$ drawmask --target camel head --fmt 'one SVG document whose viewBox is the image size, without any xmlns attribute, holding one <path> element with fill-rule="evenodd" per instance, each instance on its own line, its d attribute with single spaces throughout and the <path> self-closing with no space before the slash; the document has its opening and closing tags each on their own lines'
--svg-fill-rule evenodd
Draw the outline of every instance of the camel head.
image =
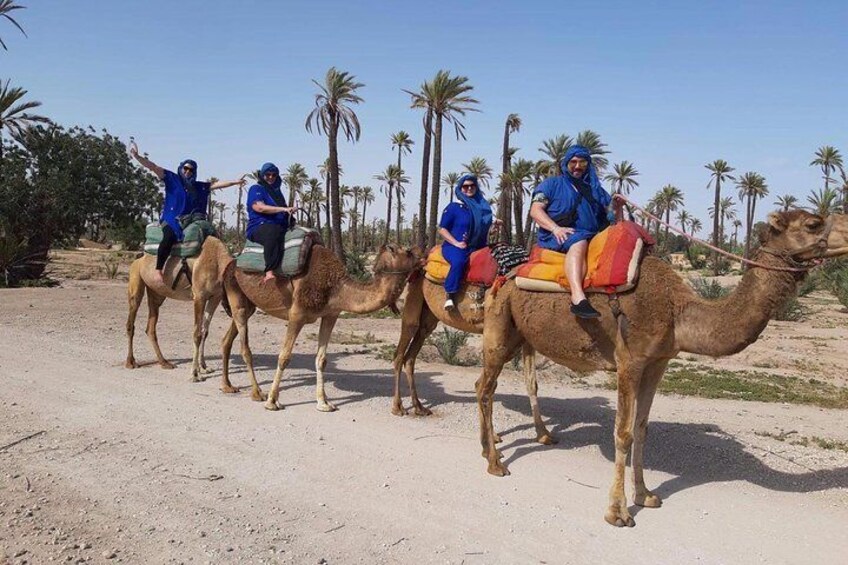
<svg viewBox="0 0 848 565">
<path fill-rule="evenodd" d="M 760 241 L 764 247 L 781 252 L 797 261 L 806 261 L 840 256 L 848 254 L 848 217 L 844 214 L 834 214 L 824 217 L 797 209 L 784 212 L 777 212 L 769 214 L 767 224 L 760 233 Z"/>
<path fill-rule="evenodd" d="M 377 256 L 373 270 L 375 274 L 386 273 L 410 273 L 420 268 L 421 260 L 421 256 L 412 249 L 400 247 L 393 244 L 388 244 L 380 247 Z"/>
</svg>

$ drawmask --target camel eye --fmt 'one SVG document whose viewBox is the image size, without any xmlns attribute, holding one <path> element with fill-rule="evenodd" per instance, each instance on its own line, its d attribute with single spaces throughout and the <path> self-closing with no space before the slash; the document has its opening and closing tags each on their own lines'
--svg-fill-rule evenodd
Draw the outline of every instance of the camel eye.
<svg viewBox="0 0 848 565">
<path fill-rule="evenodd" d="M 822 218 L 816 216 L 808 219 L 805 223 L 805 227 L 809 230 L 813 231 L 816 230 L 822 226 L 824 222 Z"/>
</svg>

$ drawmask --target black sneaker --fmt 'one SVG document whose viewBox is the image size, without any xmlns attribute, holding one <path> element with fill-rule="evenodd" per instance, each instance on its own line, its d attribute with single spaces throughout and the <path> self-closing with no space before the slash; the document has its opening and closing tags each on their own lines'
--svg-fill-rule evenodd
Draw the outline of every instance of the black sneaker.
<svg viewBox="0 0 848 565">
<path fill-rule="evenodd" d="M 587 299 L 584 299 L 576 305 L 572 304 L 570 309 L 572 314 L 579 318 L 588 319 L 598 318 L 602 316 L 598 311 L 594 309 Z"/>
</svg>

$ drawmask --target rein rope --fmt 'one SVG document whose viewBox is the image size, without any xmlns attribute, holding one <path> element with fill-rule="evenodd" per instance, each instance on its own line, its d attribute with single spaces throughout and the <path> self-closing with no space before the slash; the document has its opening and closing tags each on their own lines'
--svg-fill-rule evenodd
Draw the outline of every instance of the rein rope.
<svg viewBox="0 0 848 565">
<path fill-rule="evenodd" d="M 621 200 L 644 216 L 664 226 L 681 235 L 688 240 L 696 242 L 711 250 L 749 265 L 769 270 L 799 273 L 806 272 L 815 266 L 802 264 L 786 254 L 763 246 L 759 249 L 766 253 L 779 258 L 791 264 L 799 265 L 795 267 L 786 267 L 767 265 L 726 251 L 688 234 L 664 221 L 646 210 L 619 192 L 612 197 Z M 819 247 L 821 241 L 826 241 L 832 225 L 832 220 L 828 218 L 823 236 L 824 238 L 809 248 Z"/>
</svg>

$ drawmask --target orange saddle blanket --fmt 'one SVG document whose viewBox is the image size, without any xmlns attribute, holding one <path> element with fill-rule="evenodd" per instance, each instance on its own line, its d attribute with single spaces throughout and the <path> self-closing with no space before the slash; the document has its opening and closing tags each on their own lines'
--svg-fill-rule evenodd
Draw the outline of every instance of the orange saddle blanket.
<svg viewBox="0 0 848 565">
<path fill-rule="evenodd" d="M 472 252 L 465 275 L 465 281 L 470 284 L 487 287 L 492 286 L 497 274 L 498 266 L 489 247 L 485 247 L 476 251 Z M 443 257 L 441 244 L 432 248 L 428 256 L 425 268 L 425 275 L 428 280 L 437 283 L 443 283 L 447 276 L 451 265 Z"/>
<path fill-rule="evenodd" d="M 622 292 L 633 288 L 638 280 L 639 268 L 645 250 L 654 243 L 653 238 L 640 226 L 633 222 L 621 221 L 601 232 L 590 241 L 587 255 L 588 269 L 583 285 L 585 291 L 605 293 Z M 519 267 L 515 281 L 518 287 L 527 290 L 550 292 L 569 292 L 569 287 L 564 270 L 565 254 L 535 246 L 531 253 L 529 262 Z"/>
</svg>

